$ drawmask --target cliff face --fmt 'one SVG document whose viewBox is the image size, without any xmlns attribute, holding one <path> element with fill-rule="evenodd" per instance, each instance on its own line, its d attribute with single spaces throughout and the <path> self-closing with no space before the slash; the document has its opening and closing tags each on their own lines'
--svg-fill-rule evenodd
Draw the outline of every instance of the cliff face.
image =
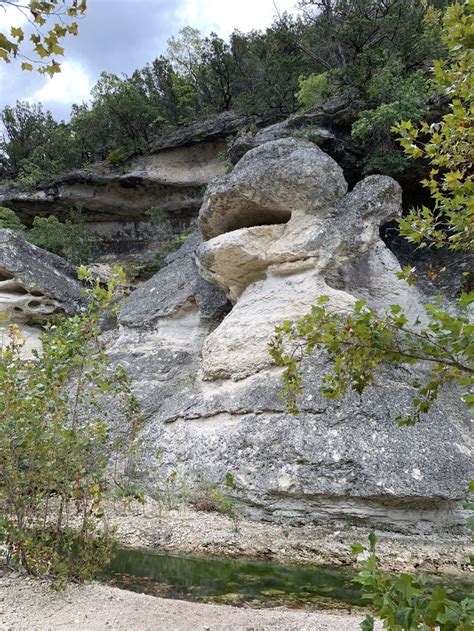
<svg viewBox="0 0 474 631">
<path fill-rule="evenodd" d="M 87 218 L 114 251 L 143 252 L 160 247 L 160 227 L 144 221 L 147 208 L 160 206 L 179 230 L 199 211 L 199 228 L 179 251 L 167 257 L 165 267 L 123 302 L 117 329 L 103 334 L 110 358 L 126 367 L 145 413 L 140 474 L 150 488 L 173 471 L 191 487 L 202 482 L 222 483 L 228 471 L 234 475 L 237 495 L 250 514 L 275 520 L 308 521 L 360 521 L 397 530 L 444 532 L 458 528 L 464 519 L 457 506 L 473 476 L 468 416 L 457 392 L 445 390 L 429 415 L 414 428 L 398 428 L 393 418 L 410 410 L 414 372 L 405 369 L 380 371 L 376 384 L 359 397 L 353 394 L 340 401 L 328 401 L 319 394 L 319 383 L 328 368 L 324 357 L 305 358 L 305 392 L 299 417 L 289 416 L 279 395 L 282 377 L 267 351 L 275 325 L 306 313 L 321 295 L 329 295 L 332 308 L 345 310 L 361 297 L 377 310 L 398 302 L 413 314 L 422 314 L 426 295 L 396 278 L 401 265 L 379 236 L 401 211 L 401 187 L 390 177 L 371 176 L 357 183 L 349 193 L 350 151 L 337 162 L 332 158 L 341 142 L 327 127 L 319 130 L 327 139 L 326 152 L 310 141 L 293 137 L 294 119 L 237 138 L 230 150 L 238 164 L 228 175 L 218 155 L 226 146 L 223 139 L 243 125 L 229 116 L 217 127 L 190 130 L 161 141 L 153 155 L 132 159 L 123 171 L 97 167 L 65 175 L 48 188 L 28 195 L 4 189 L 0 201 L 17 209 L 25 220 L 37 214 L 62 214 L 79 201 Z M 79 287 L 58 257 L 48 258 L 7 231 L 7 238 L 0 242 L 0 308 L 26 328 L 47 318 L 46 309 L 70 311 Z M 37 256 L 48 268 L 48 276 L 32 276 Z M 56 287 L 60 281 L 72 292 L 70 298 Z"/>
<path fill-rule="evenodd" d="M 401 212 L 401 189 L 393 179 L 375 175 L 360 182 L 349 194 L 341 168 L 319 148 L 303 140 L 285 139 L 266 143 L 249 151 L 232 172 L 211 182 L 198 218 L 205 241 L 197 235 L 168 261 L 168 265 L 133 294 L 121 308 L 119 334 L 110 335 L 109 352 L 114 361 L 120 361 L 130 373 L 144 409 L 146 424 L 143 434 L 144 453 L 140 471 L 151 487 L 155 480 L 174 471 L 191 486 L 201 481 L 222 482 L 230 471 L 236 480 L 238 496 L 252 514 L 280 520 L 307 521 L 358 520 L 395 529 L 422 531 L 455 529 L 463 521 L 456 507 L 472 474 L 467 414 L 457 394 L 446 391 L 428 417 L 415 428 L 398 428 L 393 417 L 410 409 L 413 373 L 391 369 L 379 374 L 376 384 L 360 397 L 353 395 L 335 403 L 322 398 L 317 388 L 327 367 L 325 357 L 307 357 L 305 368 L 305 393 L 299 418 L 287 414 L 278 393 L 281 388 L 280 371 L 273 366 L 267 347 L 276 323 L 302 315 L 325 293 L 334 309 L 347 309 L 361 296 L 378 309 L 398 301 L 414 313 L 422 313 L 423 295 L 397 279 L 398 262 L 379 237 L 380 227 Z"/>
<path fill-rule="evenodd" d="M 139 251 L 152 246 L 160 239 L 160 227 L 152 223 L 145 211 L 156 206 L 180 229 L 189 224 L 190 218 L 196 215 L 201 204 L 206 184 L 213 177 L 224 172 L 225 167 L 217 155 L 226 148 L 222 140 L 163 150 L 158 153 L 133 158 L 122 171 L 107 165 L 94 165 L 88 168 L 66 174 L 54 182 L 47 188 L 30 193 L 24 193 L 11 188 L 0 190 L 0 205 L 7 205 L 16 211 L 25 223 L 31 223 L 35 215 L 45 216 L 53 214 L 64 220 L 76 205 L 80 205 L 83 218 L 101 237 L 107 249 L 118 252 L 122 250 Z"/>
</svg>

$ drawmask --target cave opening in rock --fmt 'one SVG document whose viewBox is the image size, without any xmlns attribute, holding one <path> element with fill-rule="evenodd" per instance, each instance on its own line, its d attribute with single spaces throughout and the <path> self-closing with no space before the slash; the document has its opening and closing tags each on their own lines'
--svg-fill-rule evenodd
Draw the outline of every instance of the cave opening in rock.
<svg viewBox="0 0 474 631">
<path fill-rule="evenodd" d="M 238 212 L 235 212 L 228 208 L 221 214 L 214 229 L 214 233 L 221 234 L 244 228 L 250 228 L 259 226 L 285 224 L 291 219 L 291 211 L 276 208 L 274 209 L 263 207 L 255 203 L 249 202 L 243 207 L 239 207 Z"/>
<path fill-rule="evenodd" d="M 3 270 L 0 270 L 0 282 L 11 280 L 15 277 L 11 274 Z"/>
</svg>

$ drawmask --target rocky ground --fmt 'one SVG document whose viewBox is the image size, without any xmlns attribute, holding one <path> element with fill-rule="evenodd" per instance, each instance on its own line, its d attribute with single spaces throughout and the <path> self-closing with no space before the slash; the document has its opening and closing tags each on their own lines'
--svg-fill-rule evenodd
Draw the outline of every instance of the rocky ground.
<svg viewBox="0 0 474 631">
<path fill-rule="evenodd" d="M 257 610 L 163 599 L 125 591 L 96 583 L 85 586 L 72 585 L 63 593 L 54 592 L 46 582 L 19 575 L 4 569 L 0 582 L 0 629 L 15 631 L 61 629 L 88 631 L 103 629 L 170 630 L 191 630 L 248 629 L 346 631 L 356 630 L 363 616 L 342 611 L 318 612 L 293 611 L 282 608 Z M 326 528 L 310 527 L 285 527 L 240 519 L 237 526 L 226 515 L 196 511 L 185 506 L 169 511 L 150 498 L 144 507 L 137 504 L 125 507 L 120 501 L 109 507 L 110 523 L 116 526 L 119 544 L 199 555 L 245 556 L 287 562 L 324 564 L 334 566 L 347 566 L 353 562 L 348 549 L 348 542 L 364 541 L 367 531 L 353 527 L 332 531 Z M 423 540 L 408 537 L 396 538 L 379 532 L 381 561 L 386 569 L 405 569 L 468 575 L 468 570 L 462 564 L 468 553 L 464 540 Z"/>
<path fill-rule="evenodd" d="M 184 505 L 172 511 L 165 510 L 157 501 L 149 499 L 144 507 L 137 504 L 127 508 L 118 502 L 109 510 L 111 523 L 116 526 L 118 539 L 123 545 L 149 548 L 178 553 L 235 557 L 249 557 L 279 561 L 287 563 L 311 563 L 335 567 L 354 566 L 354 559 L 350 552 L 349 544 L 357 542 L 363 544 L 367 542 L 368 529 L 347 525 L 338 529 L 318 526 L 280 526 L 276 524 L 238 519 L 237 528 L 228 516 L 213 512 L 199 512 Z M 456 575 L 469 575 L 467 560 L 472 552 L 468 537 L 417 536 L 411 537 L 378 532 L 378 553 L 384 569 L 388 571 L 418 571 Z"/>
</svg>

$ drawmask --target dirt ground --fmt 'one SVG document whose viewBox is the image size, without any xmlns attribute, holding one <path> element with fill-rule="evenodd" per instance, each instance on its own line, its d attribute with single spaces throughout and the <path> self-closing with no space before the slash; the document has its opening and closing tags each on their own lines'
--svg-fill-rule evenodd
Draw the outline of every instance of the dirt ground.
<svg viewBox="0 0 474 631">
<path fill-rule="evenodd" d="M 10 574 L 0 579 L 0 629 L 12 631 L 47 631 L 51 630 L 90 631 L 108 630 L 133 631 L 211 631 L 230 630 L 261 631 L 265 630 L 286 631 L 357 631 L 362 617 L 334 613 L 291 611 L 283 608 L 258 610 L 232 607 L 224 605 L 211 605 L 164 599 L 125 591 L 95 583 L 84 586 L 71 585 L 62 593 L 53 592 L 45 582 Z"/>
<path fill-rule="evenodd" d="M 283 608 L 267 609 L 240 608 L 164 599 L 130 592 L 97 583 L 81 586 L 72 584 L 63 592 L 58 593 L 52 590 L 47 582 L 14 573 L 4 568 L 0 581 L 0 629 L 12 631 L 42 631 L 66 629 L 73 631 L 123 630 L 132 631 L 207 631 L 230 630 L 261 631 L 350 631 L 358 629 L 363 616 L 340 611 L 295 611 Z M 295 563 L 314 563 L 336 567 L 355 566 L 348 548 L 349 543 L 366 541 L 368 531 L 352 527 L 334 529 L 318 527 L 283 527 L 273 524 L 240 520 L 236 527 L 226 515 L 200 512 L 184 507 L 180 510 L 164 511 L 150 499 L 144 508 L 138 504 L 127 508 L 120 504 L 109 506 L 109 525 L 117 527 L 117 537 L 121 545 L 150 548 L 177 553 L 212 556 L 249 557 Z M 466 562 L 470 549 L 465 538 L 444 539 L 437 537 L 403 537 L 379 532 L 379 557 L 386 570 L 411 570 L 469 576 Z"/>
</svg>

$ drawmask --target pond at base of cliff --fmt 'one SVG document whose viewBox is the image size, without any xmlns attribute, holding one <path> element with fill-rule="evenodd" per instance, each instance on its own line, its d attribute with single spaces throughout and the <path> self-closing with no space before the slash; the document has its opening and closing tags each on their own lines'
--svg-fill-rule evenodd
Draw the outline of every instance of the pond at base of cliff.
<svg viewBox="0 0 474 631">
<path fill-rule="evenodd" d="M 104 577 L 108 583 L 121 588 L 160 597 L 215 603 L 260 607 L 285 606 L 293 608 L 348 608 L 365 605 L 361 593 L 352 580 L 354 575 L 346 571 L 310 566 L 285 565 L 268 561 L 240 560 L 187 557 L 161 554 L 139 549 L 118 549 Z M 467 587 L 464 582 L 450 580 L 454 597 L 461 598 L 466 595 Z"/>
<path fill-rule="evenodd" d="M 107 581 L 118 587 L 161 597 L 238 605 L 271 606 L 285 605 L 294 607 L 315 605 L 330 607 L 361 604 L 361 595 L 355 585 L 351 583 L 352 576 L 347 573 L 310 567 L 288 566 L 272 562 L 188 557 L 157 554 L 148 551 L 131 549 L 119 549 L 107 571 Z"/>
</svg>

